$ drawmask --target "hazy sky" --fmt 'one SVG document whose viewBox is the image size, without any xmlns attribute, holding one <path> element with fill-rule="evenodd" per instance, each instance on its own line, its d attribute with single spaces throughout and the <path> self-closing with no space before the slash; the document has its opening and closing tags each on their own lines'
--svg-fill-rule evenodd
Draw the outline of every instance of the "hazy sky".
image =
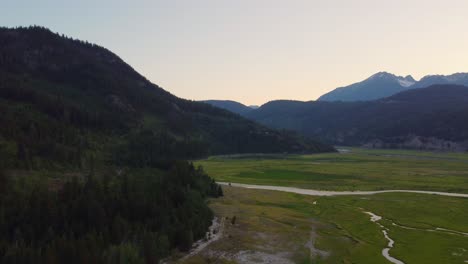
<svg viewBox="0 0 468 264">
<path fill-rule="evenodd" d="M 169 0 L 165 1 L 147 0 L 28 0 L 0 0 L 0 26 L 12 26 L 37 24 L 48 27 L 53 31 L 102 45 L 113 51 L 153 82 L 180 97 L 197 100 L 206 99 L 232 99 L 248 104 L 261 104 L 274 99 L 312 100 L 329 90 L 361 80 L 378 71 L 387 71 L 400 75 L 411 74 L 417 79 L 427 74 L 445 74 L 468 71 L 468 0 L 284 0 Z"/>
</svg>

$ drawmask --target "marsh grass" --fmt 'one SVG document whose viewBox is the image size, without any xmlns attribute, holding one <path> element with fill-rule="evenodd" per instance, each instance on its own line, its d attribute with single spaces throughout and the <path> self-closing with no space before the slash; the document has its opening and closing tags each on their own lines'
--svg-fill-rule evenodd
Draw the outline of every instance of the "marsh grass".
<svg viewBox="0 0 468 264">
<path fill-rule="evenodd" d="M 338 153 L 307 155 L 294 155 L 271 158 L 271 156 L 259 157 L 227 158 L 217 157 L 195 162 L 203 166 L 208 173 L 218 181 L 252 184 L 287 186 L 315 189 L 346 191 L 355 190 L 411 189 L 416 190 L 426 190 L 468 193 L 468 154 L 454 153 L 438 153 L 397 150 L 380 150 L 352 149 L 352 153 L 342 154 Z"/>
<path fill-rule="evenodd" d="M 383 217 L 380 223 L 388 229 L 389 236 L 395 241 L 395 246 L 390 251 L 391 255 L 407 263 L 464 263 L 468 258 L 468 236 L 432 230 L 439 227 L 459 232 L 468 232 L 468 199 L 433 195 L 404 193 L 390 193 L 362 196 L 317 197 L 274 191 L 246 189 L 224 186 L 224 198 L 210 200 L 210 206 L 218 216 L 227 217 L 236 216 L 236 225 L 227 225 L 224 237 L 187 263 L 222 263 L 243 262 L 236 258 L 240 252 L 259 252 L 268 256 L 283 256 L 295 263 L 388 263 L 380 252 L 388 245 L 379 226 L 370 221 L 367 210 Z M 299 187 L 304 188 L 332 190 L 357 190 L 412 189 L 468 193 L 468 155 L 461 153 L 439 153 L 398 150 L 370 150 L 353 148 L 349 154 L 292 155 L 231 157 L 216 157 L 196 162 L 218 181 Z M 310 239 L 312 229 L 315 233 L 314 246 L 317 250 L 330 253 L 325 257 L 310 254 L 310 250 L 305 246 Z"/>
<path fill-rule="evenodd" d="M 238 256 L 250 252 L 274 258 L 280 256 L 285 257 L 294 263 L 388 263 L 380 253 L 387 243 L 380 228 L 363 212 L 370 211 L 384 218 L 379 222 L 389 229 L 389 235 L 395 242 L 395 247 L 391 249 L 390 254 L 406 263 L 461 263 L 468 258 L 468 236 L 423 230 L 439 227 L 468 233 L 466 222 L 468 218 L 468 201 L 464 198 L 447 197 L 419 194 L 382 194 L 366 196 L 315 197 L 268 190 L 252 190 L 226 186 L 224 198 L 210 200 L 210 206 L 218 216 L 231 218 L 236 215 L 236 225 L 226 225 L 223 238 L 212 244 L 198 255 L 183 263 L 240 263 Z M 327 253 L 327 256 L 311 256 L 307 244 L 310 240 L 312 228 L 315 232 L 314 248 Z M 392 225 L 392 223 L 418 229 L 412 230 Z"/>
</svg>

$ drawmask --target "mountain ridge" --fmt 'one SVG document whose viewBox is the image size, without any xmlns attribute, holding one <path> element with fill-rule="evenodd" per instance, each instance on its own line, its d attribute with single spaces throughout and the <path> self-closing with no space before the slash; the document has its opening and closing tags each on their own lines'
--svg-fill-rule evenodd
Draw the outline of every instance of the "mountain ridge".
<svg viewBox="0 0 468 264">
<path fill-rule="evenodd" d="M 468 73 L 461 72 L 448 75 L 426 75 L 418 81 L 414 79 L 411 75 L 399 76 L 388 72 L 382 71 L 374 74 L 362 81 L 347 86 L 339 87 L 319 97 L 316 101 L 348 101 L 352 102 L 357 101 L 370 101 L 388 97 L 401 92 L 413 89 L 423 88 L 438 84 L 455 84 L 468 86 Z M 258 108 L 250 108 L 238 102 L 227 100 L 206 100 L 205 102 L 238 114 L 244 116 L 248 113 Z"/>
<path fill-rule="evenodd" d="M 292 130 L 309 137 L 318 139 L 331 144 L 340 145 L 367 146 L 380 147 L 452 150 L 464 151 L 468 149 L 468 119 L 468 87 L 456 85 L 434 85 L 426 88 L 408 90 L 389 97 L 371 101 L 345 102 L 311 101 L 307 102 L 284 100 L 270 102 L 264 105 L 258 110 L 250 112 L 247 117 L 274 128 Z"/>
<path fill-rule="evenodd" d="M 362 81 L 350 85 L 337 88 L 321 96 L 316 100 L 321 101 L 369 101 L 387 97 L 398 93 L 407 90 L 426 87 L 437 84 L 449 84 L 468 85 L 468 73 L 456 73 L 449 75 L 426 75 L 417 82 L 410 74 L 405 77 L 399 76 L 386 72 L 379 72 Z"/>
<path fill-rule="evenodd" d="M 224 110 L 202 103 L 179 98 L 149 81 L 112 52 L 100 46 L 62 36 L 42 27 L 24 28 L 0 28 L 0 107 L 2 111 L 0 122 L 3 127 L 0 131 L 0 144 L 7 157 L 5 163 L 12 165 L 18 148 L 24 149 L 30 163 L 39 164 L 46 145 L 58 152 L 44 159 L 65 162 L 67 156 L 75 164 L 81 164 L 89 153 L 99 153 L 102 158 L 123 164 L 135 166 L 147 166 L 158 161 L 160 157 L 184 159 L 201 157 L 214 154 L 266 152 L 312 152 L 332 149 L 321 144 L 284 132 L 273 130 Z M 139 149 L 139 151 L 121 151 L 124 149 Z M 135 165 L 136 160 L 143 163 Z M 83 147 L 74 148 L 77 144 Z"/>
<path fill-rule="evenodd" d="M 247 106 L 241 103 L 235 101 L 229 100 L 204 100 L 200 102 L 206 103 L 219 108 L 225 109 L 229 111 L 240 115 L 243 115 L 254 109 L 250 106 Z"/>
</svg>

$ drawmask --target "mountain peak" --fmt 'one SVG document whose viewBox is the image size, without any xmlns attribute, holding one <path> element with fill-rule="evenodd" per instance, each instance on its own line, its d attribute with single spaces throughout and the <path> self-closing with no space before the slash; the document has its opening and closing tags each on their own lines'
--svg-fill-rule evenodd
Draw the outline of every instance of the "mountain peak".
<svg viewBox="0 0 468 264">
<path fill-rule="evenodd" d="M 404 77 L 404 79 L 409 81 L 416 82 L 416 80 L 410 75 L 406 75 L 408 76 Z"/>
<path fill-rule="evenodd" d="M 411 86 L 416 82 L 412 76 L 410 75 L 405 76 L 407 77 L 398 76 L 394 74 L 387 72 L 384 71 L 376 73 L 364 81 L 381 81 L 381 80 L 394 82 L 398 82 L 399 85 L 403 87 L 407 87 Z"/>
<path fill-rule="evenodd" d="M 386 97 L 407 89 L 415 83 L 414 79 L 409 75 L 405 77 L 400 76 L 384 71 L 376 73 L 363 81 L 347 86 L 338 88 L 320 97 L 318 100 L 323 101 L 368 101 Z"/>
<path fill-rule="evenodd" d="M 411 89 L 428 87 L 437 84 L 455 84 L 468 86 L 468 73 L 456 73 L 449 75 L 428 75 L 423 77 L 420 81 L 416 81 L 411 75 L 404 76 L 398 76 L 388 72 L 381 71 L 360 82 L 347 86 L 338 88 L 320 97 L 318 100 L 323 101 L 366 101 L 378 99 L 390 96 L 403 91 Z"/>
<path fill-rule="evenodd" d="M 372 79 L 381 78 L 379 79 L 384 78 L 392 78 L 396 77 L 395 75 L 385 71 L 381 71 L 381 72 L 376 73 L 369 77 L 368 80 Z"/>
</svg>

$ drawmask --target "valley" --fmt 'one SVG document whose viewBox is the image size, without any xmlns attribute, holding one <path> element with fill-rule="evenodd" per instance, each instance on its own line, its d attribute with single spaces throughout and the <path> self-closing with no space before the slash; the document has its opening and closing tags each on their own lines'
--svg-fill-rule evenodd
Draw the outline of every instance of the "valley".
<svg viewBox="0 0 468 264">
<path fill-rule="evenodd" d="M 196 168 L 189 160 L 218 154 L 259 153 L 302 153 L 335 152 L 334 147 L 288 132 L 271 129 L 237 115 L 210 105 L 177 97 L 148 80 L 111 51 L 101 46 L 53 32 L 45 27 L 35 26 L 9 28 L 0 26 L 0 263 L 72 263 L 159 263 L 174 251 L 187 252 L 194 242 L 203 239 L 215 215 L 206 203 L 206 199 L 223 196 L 222 188 L 200 168 Z"/>
<path fill-rule="evenodd" d="M 330 144 L 336 145 L 359 146 L 369 148 L 428 150 L 463 152 L 468 151 L 468 129 L 467 125 L 468 107 L 468 88 L 464 86 L 451 84 L 437 84 L 428 87 L 406 90 L 388 97 L 370 101 L 308 101 L 276 100 L 266 103 L 259 108 L 246 111 L 245 106 L 242 111 L 230 108 L 221 101 L 216 102 L 217 106 L 233 111 L 247 118 L 271 128 L 283 130 L 293 131 L 300 135 L 318 140 Z M 379 88 L 371 86 L 376 90 Z"/>
<path fill-rule="evenodd" d="M 432 190 L 451 192 L 458 190 L 461 196 L 468 194 L 465 171 L 467 158 L 466 154 L 387 150 L 373 150 L 352 148 L 345 154 L 321 154 L 306 156 L 245 156 L 233 158 L 215 157 L 197 163 L 202 165 L 216 180 L 230 182 L 223 186 L 224 197 L 210 200 L 209 205 L 218 217 L 227 218 L 222 238 L 182 263 L 240 263 L 247 258 L 252 263 L 444 263 L 463 263 L 468 260 L 468 199 L 464 197 L 454 197 L 428 194 L 395 192 L 361 195 L 319 196 L 313 193 L 308 195 L 281 191 L 240 187 L 233 183 L 287 186 L 325 190 L 376 190 L 396 188 Z M 362 168 L 362 177 L 344 177 L 344 171 L 352 172 L 358 167 Z M 323 171 L 323 163 L 327 164 L 328 171 Z M 423 182 L 432 183 L 423 189 Z M 321 178 L 313 177 L 321 172 Z M 282 169 L 287 169 L 290 173 L 285 173 Z M 235 224 L 230 223 L 235 216 Z M 222 158 L 225 163 L 219 163 Z"/>
<path fill-rule="evenodd" d="M 442 45 L 411 30 L 411 42 L 423 40 L 402 56 L 389 39 L 410 39 L 387 28 L 385 4 L 377 3 L 375 12 L 365 10 L 364 5 L 307 1 L 212 1 L 201 3 L 150 1 L 143 3 L 103 1 L 98 4 L 79 1 L 72 5 L 52 0 L 35 7 L 14 1 L 5 5 L 7 25 L 0 25 L 0 263 L 10 264 L 97 264 L 242 263 L 252 264 L 368 263 L 419 264 L 468 264 L 468 74 L 464 63 L 462 41 L 433 33 L 447 45 L 436 54 L 434 48 L 424 51 L 424 44 Z M 448 32 L 458 24 L 410 9 L 411 20 L 419 12 L 434 21 L 448 21 L 442 28 L 451 36 L 461 35 Z M 382 71 L 372 74 L 378 69 L 414 73 L 416 77 Z M 468 10 L 468 6 L 450 9 L 447 17 L 458 18 L 453 11 Z M 405 2 L 397 10 L 400 15 L 411 5 Z M 417 10 L 431 5 L 425 2 Z"/>
<path fill-rule="evenodd" d="M 413 190 L 468 193 L 468 155 L 461 153 L 424 152 L 404 150 L 378 150 L 351 148 L 349 153 L 331 153 L 308 155 L 263 155 L 215 156 L 205 160 L 198 161 L 197 164 L 203 166 L 206 171 L 218 181 L 249 184 L 294 187 L 308 189 L 331 191 L 361 191 L 400 190 L 404 189 Z"/>
</svg>

